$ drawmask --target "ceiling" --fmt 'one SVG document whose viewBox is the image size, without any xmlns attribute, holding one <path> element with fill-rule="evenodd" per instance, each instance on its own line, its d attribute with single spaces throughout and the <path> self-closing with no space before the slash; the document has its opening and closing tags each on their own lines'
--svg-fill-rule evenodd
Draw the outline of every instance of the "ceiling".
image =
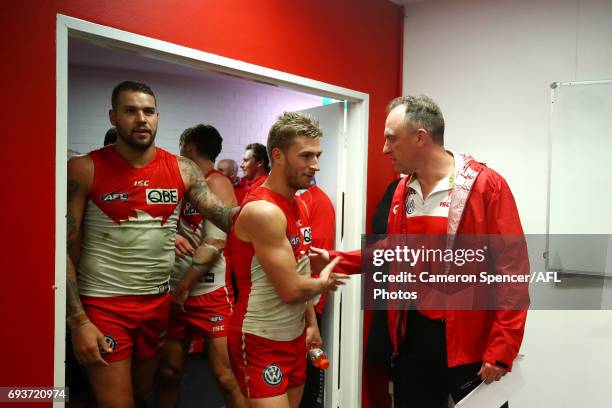
<svg viewBox="0 0 612 408">
<path fill-rule="evenodd" d="M 107 68 L 126 69 L 175 75 L 209 79 L 232 78 L 228 75 L 175 62 L 169 62 L 153 56 L 141 54 L 137 52 L 107 45 L 100 45 L 88 40 L 70 36 L 68 48 L 68 54 L 69 64 L 98 67 Z"/>
</svg>

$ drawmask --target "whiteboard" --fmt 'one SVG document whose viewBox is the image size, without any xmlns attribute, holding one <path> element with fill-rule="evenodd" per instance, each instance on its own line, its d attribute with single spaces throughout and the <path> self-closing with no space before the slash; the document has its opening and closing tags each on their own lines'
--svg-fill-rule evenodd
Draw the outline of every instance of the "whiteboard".
<svg viewBox="0 0 612 408">
<path fill-rule="evenodd" d="M 550 152 L 547 267 L 557 270 L 599 275 L 612 275 L 612 242 L 607 234 L 612 234 L 612 80 L 599 81 L 555 83 L 551 86 Z"/>
</svg>

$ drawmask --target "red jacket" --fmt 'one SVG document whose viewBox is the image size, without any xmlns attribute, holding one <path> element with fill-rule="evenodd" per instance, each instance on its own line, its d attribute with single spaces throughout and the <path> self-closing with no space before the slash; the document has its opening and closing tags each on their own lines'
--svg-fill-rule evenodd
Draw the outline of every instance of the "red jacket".
<svg viewBox="0 0 612 408">
<path fill-rule="evenodd" d="M 448 220 L 448 235 L 463 234 L 523 234 L 518 213 L 513 196 L 505 180 L 497 173 L 469 156 L 464 156 L 464 166 L 459 171 L 452 195 Z M 520 347 L 523 337 L 527 310 L 446 310 L 447 359 L 450 367 L 481 361 L 511 367 Z M 525 245 L 519 245 L 502 252 L 488 262 L 499 274 L 530 274 L 529 262 Z M 392 200 L 388 221 L 389 225 L 388 234 L 401 234 L 404 223 L 407 187 L 410 175 L 399 183 Z M 395 354 L 407 331 L 411 329 L 406 326 L 406 310 L 388 310 L 388 327 Z M 524 306 L 528 305 L 528 286 L 524 285 L 499 285 L 497 296 Z M 349 273 L 358 273 L 361 266 L 361 258 L 360 251 L 342 254 L 341 269 Z"/>
</svg>

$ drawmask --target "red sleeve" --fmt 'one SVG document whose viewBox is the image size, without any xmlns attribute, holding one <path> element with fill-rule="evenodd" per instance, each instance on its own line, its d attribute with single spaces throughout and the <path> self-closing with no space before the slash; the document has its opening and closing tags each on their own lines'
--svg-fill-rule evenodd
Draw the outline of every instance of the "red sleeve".
<svg viewBox="0 0 612 408">
<path fill-rule="evenodd" d="M 493 256 L 491 264 L 496 274 L 514 275 L 521 274 L 530 275 L 530 269 L 527 248 L 514 198 L 506 182 L 501 176 L 496 174 L 488 180 L 492 192 L 486 205 L 486 214 L 488 230 L 490 235 L 489 240 Z M 495 292 L 496 296 L 496 309 L 483 359 L 487 362 L 511 369 L 513 361 L 517 356 L 523 337 L 529 300 L 528 283 L 521 283 L 511 284 L 506 283 L 498 285 Z"/>
<path fill-rule="evenodd" d="M 331 260 L 338 256 L 343 257 L 337 268 L 339 272 L 347 274 L 357 274 L 361 273 L 361 250 L 357 250 L 349 252 L 341 252 L 333 250 L 329 251 Z"/>
</svg>

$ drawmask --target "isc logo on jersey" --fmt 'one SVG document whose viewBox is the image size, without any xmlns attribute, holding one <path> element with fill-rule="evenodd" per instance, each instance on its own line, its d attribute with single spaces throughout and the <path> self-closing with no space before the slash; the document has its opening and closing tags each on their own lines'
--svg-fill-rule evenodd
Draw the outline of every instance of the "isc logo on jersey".
<svg viewBox="0 0 612 408">
<path fill-rule="evenodd" d="M 151 205 L 160 204 L 178 204 L 178 189 L 146 189 L 146 200 L 147 204 Z"/>
</svg>

